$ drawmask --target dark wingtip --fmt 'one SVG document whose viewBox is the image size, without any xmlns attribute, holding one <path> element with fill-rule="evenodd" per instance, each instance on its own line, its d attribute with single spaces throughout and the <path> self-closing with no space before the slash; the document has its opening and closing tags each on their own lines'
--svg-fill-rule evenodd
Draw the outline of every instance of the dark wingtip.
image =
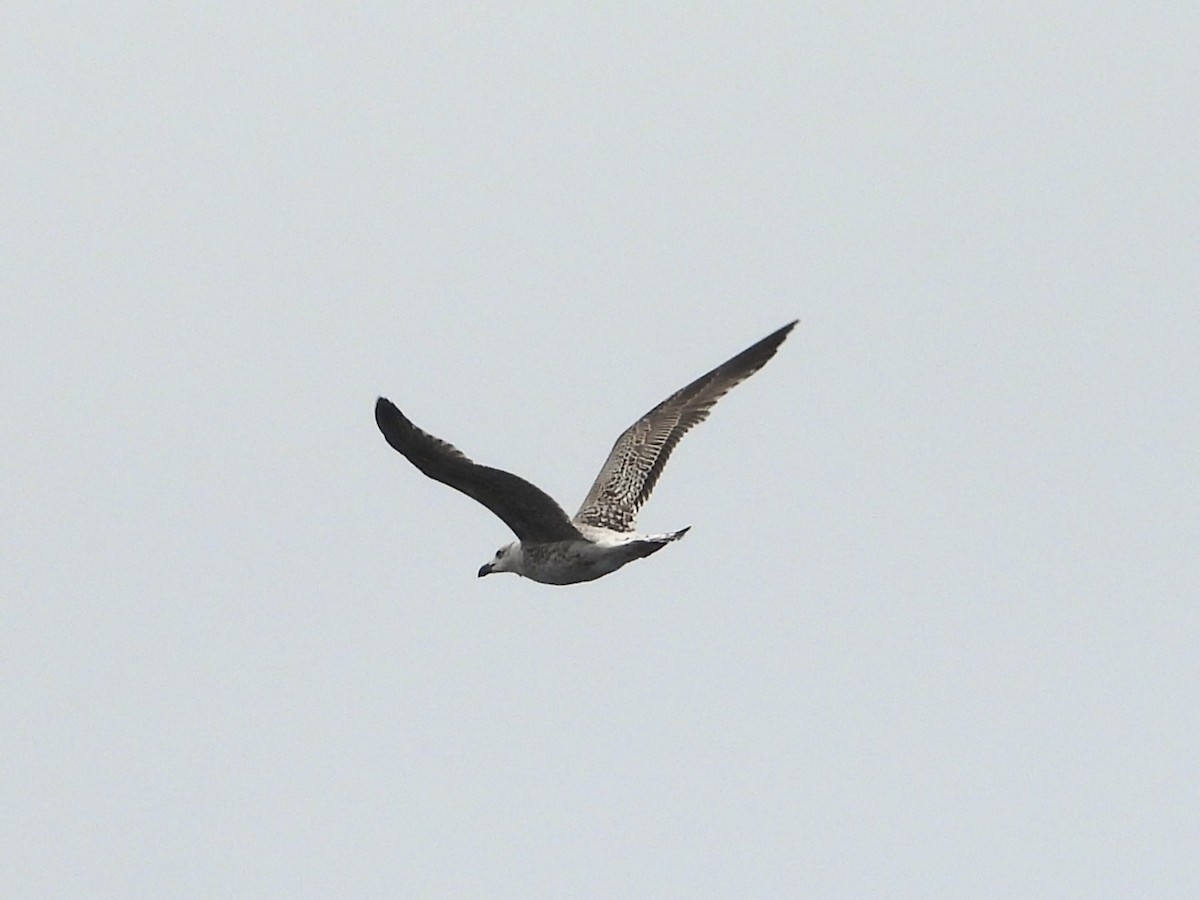
<svg viewBox="0 0 1200 900">
<path fill-rule="evenodd" d="M 795 319 L 778 329 L 766 338 L 763 342 L 773 341 L 777 346 L 783 342 L 800 321 L 799 319 Z"/>
<path fill-rule="evenodd" d="M 397 407 L 386 398 L 381 396 L 377 400 L 375 407 L 375 419 L 379 429 L 393 448 L 407 455 L 405 444 L 412 429 L 411 425 Z"/>
<path fill-rule="evenodd" d="M 377 422 L 382 422 L 386 420 L 397 421 L 406 421 L 406 417 L 401 412 L 396 405 L 386 398 L 381 396 L 377 400 L 375 407 L 375 411 Z"/>
<path fill-rule="evenodd" d="M 383 429 L 386 421 L 389 419 L 394 419 L 395 413 L 399 411 L 387 398 L 380 396 L 377 400 L 375 406 L 375 417 L 378 426 Z"/>
<path fill-rule="evenodd" d="M 747 377 L 756 371 L 772 358 L 786 338 L 799 322 L 798 318 L 774 331 L 714 370 L 712 374 L 738 370 L 750 366 L 749 371 L 741 377 Z"/>
</svg>

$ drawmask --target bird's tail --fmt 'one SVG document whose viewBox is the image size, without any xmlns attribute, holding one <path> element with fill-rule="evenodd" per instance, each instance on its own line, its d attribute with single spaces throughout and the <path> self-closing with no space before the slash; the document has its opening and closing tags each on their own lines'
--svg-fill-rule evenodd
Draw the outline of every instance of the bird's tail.
<svg viewBox="0 0 1200 900">
<path fill-rule="evenodd" d="M 650 535 L 625 545 L 630 559 L 644 558 L 660 550 L 669 543 L 679 539 L 691 528 L 689 526 L 677 531 L 659 535 Z"/>
</svg>

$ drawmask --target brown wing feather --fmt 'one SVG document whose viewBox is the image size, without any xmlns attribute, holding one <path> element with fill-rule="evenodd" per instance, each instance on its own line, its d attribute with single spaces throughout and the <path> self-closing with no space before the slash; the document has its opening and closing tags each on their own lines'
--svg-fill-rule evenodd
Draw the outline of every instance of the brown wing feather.
<svg viewBox="0 0 1200 900">
<path fill-rule="evenodd" d="M 638 511 L 650 495 L 676 445 L 690 429 L 706 419 L 716 402 L 732 388 L 759 370 L 772 356 L 797 323 L 793 321 L 671 395 L 628 428 L 618 439 L 573 521 L 578 524 L 594 525 L 621 531 L 632 531 Z"/>
<path fill-rule="evenodd" d="M 476 464 L 455 447 L 419 429 L 388 400 L 380 396 L 375 409 L 377 425 L 389 444 L 426 475 L 463 493 L 482 504 L 503 520 L 522 542 L 539 543 L 579 538 L 580 534 L 556 501 L 538 487 L 519 477 L 505 471 Z"/>
</svg>

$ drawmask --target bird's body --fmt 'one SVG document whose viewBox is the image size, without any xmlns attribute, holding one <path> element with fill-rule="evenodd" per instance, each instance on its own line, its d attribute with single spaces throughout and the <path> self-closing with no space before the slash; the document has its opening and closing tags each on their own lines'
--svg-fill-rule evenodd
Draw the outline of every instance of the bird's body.
<svg viewBox="0 0 1200 900">
<path fill-rule="evenodd" d="M 580 538 L 538 543 L 513 542 L 497 552 L 496 558 L 481 568 L 479 575 L 510 571 L 545 584 L 564 585 L 593 580 L 611 573 L 629 562 L 652 554 L 670 542 L 680 539 L 690 529 L 686 528 L 668 534 L 650 535 L 617 532 L 609 529 L 583 525 Z"/>
<path fill-rule="evenodd" d="M 663 534 L 640 534 L 633 529 L 637 512 L 649 496 L 673 448 L 689 429 L 705 419 L 718 398 L 766 364 L 797 322 L 791 322 L 670 396 L 627 429 L 617 440 L 578 513 L 571 519 L 542 489 L 513 474 L 474 463 L 453 446 L 418 429 L 387 399 L 380 397 L 376 405 L 376 422 L 389 444 L 426 475 L 464 493 L 488 507 L 511 528 L 519 540 L 504 546 L 477 573 L 512 572 L 546 584 L 564 585 L 597 579 L 682 537 L 689 528 Z"/>
</svg>

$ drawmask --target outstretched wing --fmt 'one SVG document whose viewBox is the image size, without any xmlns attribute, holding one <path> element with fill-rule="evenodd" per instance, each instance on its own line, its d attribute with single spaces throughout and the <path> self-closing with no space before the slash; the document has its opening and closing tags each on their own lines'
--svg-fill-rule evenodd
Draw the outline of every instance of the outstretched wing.
<svg viewBox="0 0 1200 900">
<path fill-rule="evenodd" d="M 673 394 L 629 427 L 618 439 L 573 521 L 577 523 L 631 532 L 638 512 L 650 495 L 673 449 L 692 427 L 706 419 L 715 403 L 732 388 L 760 369 L 775 353 L 797 322 L 793 321 Z"/>
<path fill-rule="evenodd" d="M 452 445 L 428 434 L 415 426 L 388 399 L 379 397 L 375 411 L 377 424 L 389 444 L 427 476 L 458 490 L 482 504 L 503 520 L 522 542 L 539 543 L 579 538 L 580 534 L 556 501 L 538 487 L 519 477 L 505 471 L 476 464 Z"/>
</svg>

